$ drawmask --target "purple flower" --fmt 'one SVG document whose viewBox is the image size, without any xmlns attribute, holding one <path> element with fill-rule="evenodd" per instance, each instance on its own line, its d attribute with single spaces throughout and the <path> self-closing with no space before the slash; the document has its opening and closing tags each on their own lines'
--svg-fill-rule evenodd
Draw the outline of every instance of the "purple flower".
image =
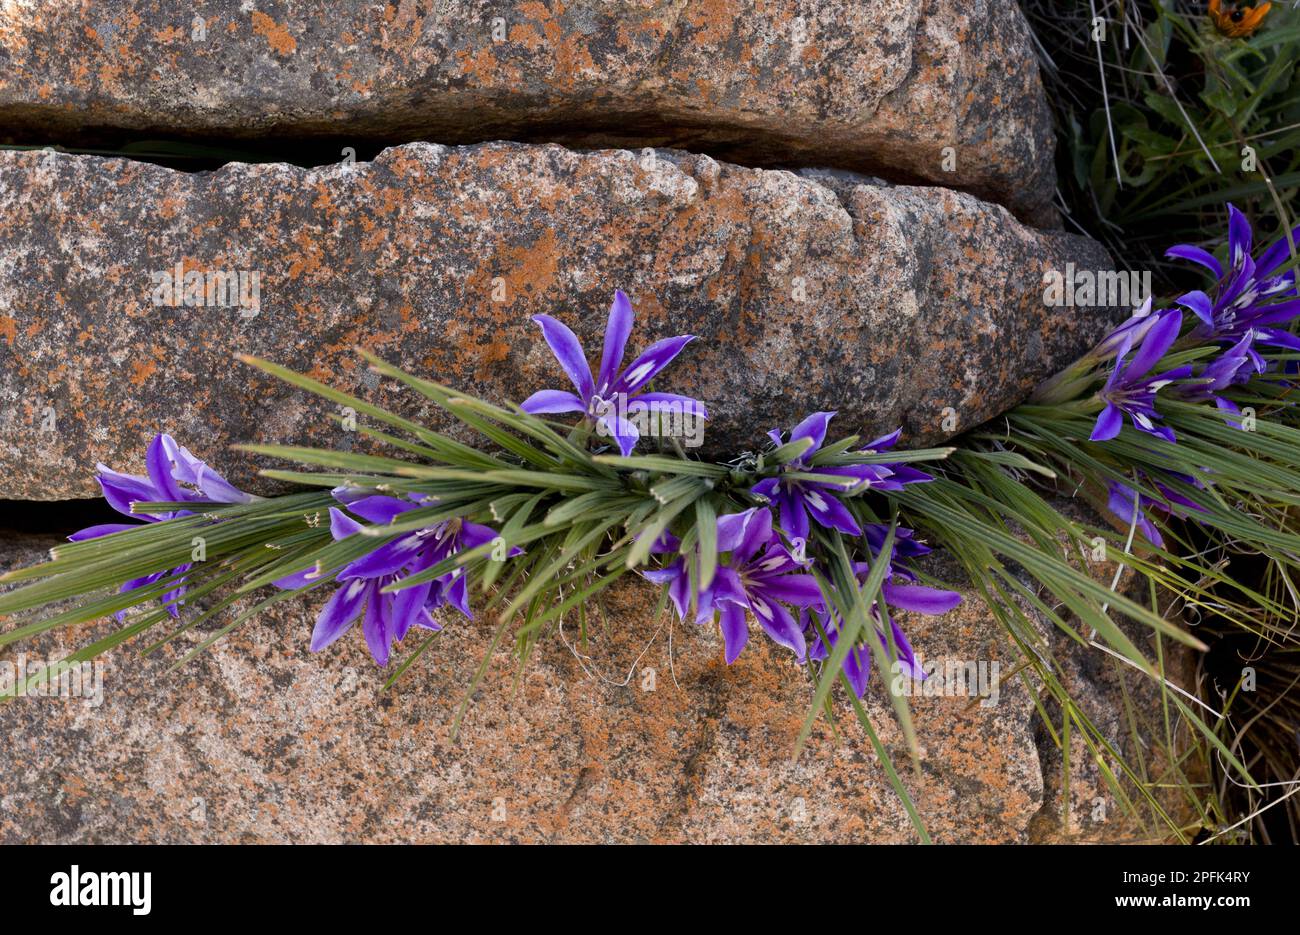
<svg viewBox="0 0 1300 935">
<path fill-rule="evenodd" d="M 933 481 L 933 476 L 916 469 L 905 463 L 889 463 L 883 464 L 869 465 L 875 468 L 883 468 L 883 471 L 872 472 L 865 486 L 884 491 L 900 491 L 905 484 Z M 858 451 L 864 454 L 874 454 L 892 449 L 901 436 L 901 428 L 870 442 Z M 817 472 L 841 473 L 840 468 L 817 468 Z"/>
<path fill-rule="evenodd" d="M 600 433 L 615 438 L 623 457 L 632 452 L 640 435 L 639 428 L 625 416 L 660 406 L 701 419 L 708 418 L 704 405 L 690 397 L 658 392 L 641 392 L 642 388 L 667 366 L 695 336 L 687 335 L 664 339 L 650 346 L 619 374 L 634 315 L 629 299 L 622 291 L 616 291 L 607 323 L 599 372 L 595 380 L 578 338 L 567 326 L 547 315 L 534 316 L 532 320 L 540 326 L 547 344 L 576 389 L 578 394 L 560 390 L 541 390 L 524 401 L 521 408 L 532 414 L 584 413 Z"/>
<path fill-rule="evenodd" d="M 671 562 L 661 569 L 648 569 L 641 572 L 642 576 L 653 583 L 667 586 L 668 594 L 680 620 L 686 621 L 689 612 L 692 598 L 690 577 L 686 556 L 679 555 Z M 696 611 L 694 622 L 698 625 L 712 620 L 714 616 L 713 594 L 717 579 L 715 574 L 715 580 L 706 588 L 696 590 Z M 664 532 L 651 549 L 653 554 L 679 554 L 680 540 L 670 533 Z"/>
<path fill-rule="evenodd" d="M 1141 343 L 1154 326 L 1161 323 L 1168 316 L 1181 314 L 1175 309 L 1167 309 L 1153 310 L 1153 299 L 1148 297 L 1132 316 L 1109 333 L 1088 355 L 1089 362 L 1098 363 L 1111 359 L 1120 354 L 1126 343 L 1130 346 Z"/>
<path fill-rule="evenodd" d="M 131 529 L 142 522 L 155 522 L 194 514 L 190 510 L 178 509 L 155 514 L 131 513 L 131 504 L 143 502 L 243 503 L 253 500 L 252 496 L 236 489 L 220 475 L 167 434 L 157 434 L 146 451 L 146 476 L 122 474 L 98 463 L 96 476 L 105 499 L 114 510 L 131 518 L 135 523 L 97 525 L 77 531 L 68 537 L 71 542 L 84 541 Z M 171 569 L 128 581 L 120 587 L 119 593 L 124 593 L 188 571 L 193 565 L 186 563 Z M 176 582 L 176 587 L 159 598 L 172 616 L 177 618 L 185 589 L 183 577 Z M 120 611 L 114 616 L 120 621 L 125 611 Z"/>
<path fill-rule="evenodd" d="M 811 459 L 824 443 L 829 421 L 835 412 L 817 412 L 807 417 L 790 432 L 790 442 L 811 438 L 812 445 L 803 453 L 783 466 L 781 474 L 762 480 L 751 488 L 751 493 L 776 504 L 779 513 L 781 529 L 794 541 L 806 541 L 810 531 L 809 514 L 822 526 L 850 535 L 861 535 L 860 526 L 838 497 L 871 488 L 897 491 L 905 483 L 932 479 L 927 475 L 902 465 L 864 464 L 818 467 L 810 467 Z M 813 473 L 844 477 L 844 484 L 788 478 L 790 473 Z M 869 444 L 863 451 L 870 453 L 891 447 L 900 435 L 897 431 Z M 768 436 L 778 448 L 784 443 L 782 434 L 774 429 Z"/>
<path fill-rule="evenodd" d="M 1144 494 L 1139 496 L 1138 492 L 1124 483 L 1112 480 L 1108 483 L 1109 489 L 1108 509 L 1124 523 L 1136 526 L 1153 545 L 1163 548 L 1163 538 L 1157 528 L 1146 515 L 1146 510 L 1154 510 L 1182 518 L 1187 516 L 1189 511 L 1206 512 L 1203 507 L 1161 482 L 1148 477 L 1147 478 L 1166 500 L 1162 501 Z M 1170 472 L 1170 476 L 1190 486 L 1198 487 L 1202 486 L 1194 477 L 1180 473 Z"/>
<path fill-rule="evenodd" d="M 802 662 L 806 649 L 803 633 L 785 604 L 803 607 L 821 604 L 820 590 L 814 577 L 800 572 L 804 566 L 782 546 L 773 529 L 770 509 L 752 508 L 742 513 L 724 515 L 717 519 L 717 546 L 720 556 L 730 553 L 729 559 L 720 563 L 710 586 L 696 593 L 696 625 L 719 618 L 727 665 L 733 663 L 748 641 L 747 610 L 755 615 L 765 632 L 777 643 L 793 650 Z M 687 619 L 691 601 L 687 556 L 680 556 L 664 568 L 642 571 L 644 578 L 666 587 L 680 620 Z M 675 537 L 665 535 L 655 546 L 654 552 L 676 552 L 680 545 Z"/>
<path fill-rule="evenodd" d="M 456 518 L 399 536 L 348 564 L 335 575 L 339 588 L 318 614 L 310 649 L 319 652 L 342 636 L 361 617 L 363 634 L 372 656 L 380 666 L 387 666 L 392 644 L 401 641 L 413 626 L 435 630 L 442 629 L 430 612 L 449 604 L 471 620 L 465 569 L 456 569 L 438 578 L 385 594 L 384 587 L 432 567 L 458 552 L 479 547 L 497 537 L 493 529 Z M 338 491 L 335 495 L 345 503 L 349 511 L 375 524 L 389 524 L 398 516 L 423 504 L 381 495 L 354 496 L 352 491 Z M 359 533 L 364 527 L 337 508 L 330 508 L 331 534 L 337 541 Z M 277 580 L 275 585 L 287 589 L 300 588 L 319 578 L 320 573 L 312 567 Z M 522 551 L 516 548 L 511 550 L 512 557 Z"/>
<path fill-rule="evenodd" d="M 896 544 L 882 583 L 880 596 L 885 604 L 902 610 L 931 615 L 941 615 L 958 606 L 964 600 L 959 593 L 915 584 L 916 575 L 899 561 L 901 548 L 908 554 L 923 554 L 930 549 L 913 539 L 914 533 L 910 529 L 896 528 Z M 817 610 L 817 620 L 826 637 L 824 642 L 814 625 L 812 611 L 805 610 L 800 621 L 812 641 L 808 658 L 825 662 L 836 644 L 842 625 L 838 614 L 825 610 Z M 871 651 L 865 644 L 865 634 L 860 636 L 845 658 L 842 668 L 857 696 L 862 698 L 869 678 Z M 912 679 L 926 678 L 916 659 L 907 637 L 891 615 L 890 626 L 896 653 L 895 661 Z M 869 608 L 877 640 L 888 654 L 889 643 L 884 634 L 879 600 Z M 879 550 L 889 527 L 874 525 L 868 531 L 876 561 L 880 561 Z M 869 576 L 871 564 L 859 561 L 853 567 L 859 583 L 863 584 Z"/>
<path fill-rule="evenodd" d="M 1153 376 L 1148 374 L 1178 338 L 1183 316 L 1177 312 L 1161 317 L 1146 333 L 1139 348 L 1130 360 L 1126 360 L 1133 344 L 1131 334 L 1123 342 L 1113 370 L 1098 395 L 1106 405 L 1099 415 L 1091 435 L 1093 442 L 1114 439 L 1122 428 L 1124 414 L 1129 416 L 1135 428 L 1173 443 L 1175 439 L 1173 431 L 1167 427 L 1155 425 L 1154 420 L 1161 418 L 1155 407 L 1155 393 L 1174 380 L 1189 376 L 1193 369 L 1189 366 L 1184 366 Z"/>
<path fill-rule="evenodd" d="M 888 559 L 889 563 L 881 585 L 881 595 L 887 605 L 903 610 L 925 614 L 943 614 L 962 603 L 962 597 L 958 592 L 928 587 L 916 584 L 918 579 L 905 560 L 930 553 L 931 548 L 916 540 L 914 530 L 904 527 L 895 527 L 893 545 Z M 884 524 L 869 524 L 863 532 L 871 552 L 871 561 L 878 561 L 890 528 Z M 861 583 L 865 583 L 871 567 L 868 562 L 855 563 L 855 571 Z"/>
<path fill-rule="evenodd" d="M 1205 365 L 1197 376 L 1200 382 L 1185 384 L 1178 388 L 1179 395 L 1192 401 L 1202 401 L 1213 400 L 1219 410 L 1235 413 L 1240 411 L 1236 404 L 1220 394 L 1228 388 L 1245 384 L 1255 375 L 1265 372 L 1268 368 L 1268 362 L 1252 347 L 1257 334 L 1249 329 L 1236 344 L 1224 349 L 1220 355 Z"/>
<path fill-rule="evenodd" d="M 773 528 L 770 509 L 752 508 L 742 513 L 718 517 L 718 551 L 731 553 L 729 563 L 718 566 L 713 587 L 712 602 L 719 612 L 727 664 L 733 663 L 748 640 L 746 611 L 753 613 L 765 633 L 775 642 L 793 651 L 801 664 L 807 658 L 804 631 L 784 604 L 800 607 L 822 606 L 821 591 L 814 576 L 801 572 L 804 567 L 781 543 Z"/>
<path fill-rule="evenodd" d="M 811 640 L 808 656 L 812 661 L 825 662 L 837 644 L 841 629 L 839 616 L 832 613 L 815 612 L 823 633 L 819 633 L 813 621 L 813 611 L 805 609 L 801 615 L 801 622 Z M 864 695 L 869 681 L 871 665 L 871 649 L 865 645 L 864 637 L 860 637 L 850 649 L 844 659 L 841 667 L 856 696 L 861 699 Z M 924 679 L 926 675 L 917 662 L 912 648 L 905 634 L 896 622 L 891 619 L 890 625 L 896 652 L 896 661 L 911 678 Z M 874 627 L 877 640 L 888 655 L 888 643 L 883 632 L 878 627 Z M 873 617 L 878 625 L 880 621 L 873 607 Z M 824 632 L 828 645 L 822 638 Z"/>
<path fill-rule="evenodd" d="M 1206 250 L 1192 245 L 1178 245 L 1165 252 L 1167 257 L 1186 259 L 1207 268 L 1217 280 L 1213 297 L 1198 289 L 1178 298 L 1178 303 L 1193 312 L 1200 321 L 1191 334 L 1201 340 L 1218 340 L 1235 344 L 1252 329 L 1259 343 L 1300 351 L 1300 340 L 1286 330 L 1275 326 L 1288 322 L 1300 314 L 1300 301 L 1297 297 L 1294 271 L 1273 275 L 1290 253 L 1286 237 L 1261 254 L 1257 261 L 1251 257 L 1253 235 L 1248 220 L 1235 206 L 1229 204 L 1229 267 L 1226 272 L 1216 258 Z M 1300 227 L 1291 235 L 1300 239 Z"/>
</svg>

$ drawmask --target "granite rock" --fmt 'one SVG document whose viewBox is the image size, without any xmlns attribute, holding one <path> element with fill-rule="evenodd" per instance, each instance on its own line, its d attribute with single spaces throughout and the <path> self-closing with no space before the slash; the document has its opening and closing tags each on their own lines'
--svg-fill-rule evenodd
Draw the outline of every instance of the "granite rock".
<svg viewBox="0 0 1300 935">
<path fill-rule="evenodd" d="M 10 4 L 0 25 L 0 128 L 13 138 L 33 142 L 111 146 L 152 136 L 194 138 L 225 145 L 242 140 L 327 140 L 337 147 L 425 139 L 450 144 L 506 139 L 604 147 L 667 146 L 711 153 L 718 159 L 764 165 L 827 165 L 968 190 L 1043 223 L 1054 220 L 1051 125 L 1028 28 L 1017 5 L 986 0 L 824 0 L 789 2 L 647 0 L 613 3 L 558 0 L 402 0 L 340 4 L 302 0 L 199 0 L 184 5 L 157 0 L 123 0 L 109 5 L 78 0 L 53 4 Z"/>
<path fill-rule="evenodd" d="M 353 349 L 361 344 L 400 366 L 494 401 L 515 400 L 565 381 L 528 317 L 548 312 L 571 324 L 594 356 L 614 288 L 629 292 L 639 315 L 631 347 L 683 332 L 700 336 L 660 379 L 659 388 L 692 394 L 711 408 L 702 454 L 727 458 L 760 443 L 767 429 L 791 425 L 811 410 L 838 409 L 834 432 L 878 434 L 903 426 L 905 446 L 931 443 L 995 416 L 1092 343 L 1122 310 L 1045 306 L 1043 275 L 1048 270 L 1113 268 L 1102 247 L 1082 237 L 1026 227 L 1002 208 L 947 189 L 890 185 L 841 173 L 802 173 L 744 168 L 674 151 L 578 153 L 555 145 L 500 143 L 458 148 L 419 143 L 386 150 L 376 161 L 305 170 L 283 164 L 233 164 L 214 172 L 188 173 L 126 160 L 43 152 L 0 152 L 0 498 L 55 499 L 95 495 L 90 470 L 96 461 L 131 470 L 155 431 L 168 430 L 250 490 L 267 489 L 252 475 L 261 462 L 223 450 L 243 441 L 351 445 L 358 437 L 327 418 L 338 411 L 233 361 L 238 352 L 268 358 L 445 429 L 438 412 L 387 384 L 377 387 Z M 176 306 L 190 277 L 205 285 Z"/>
</svg>

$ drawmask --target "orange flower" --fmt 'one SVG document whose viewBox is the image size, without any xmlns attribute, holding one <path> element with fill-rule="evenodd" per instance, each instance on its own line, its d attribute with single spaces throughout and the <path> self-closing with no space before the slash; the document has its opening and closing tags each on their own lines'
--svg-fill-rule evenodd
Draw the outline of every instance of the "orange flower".
<svg viewBox="0 0 1300 935">
<path fill-rule="evenodd" d="M 1244 7 L 1232 2 L 1226 11 L 1222 9 L 1221 0 L 1209 0 L 1208 13 L 1216 28 L 1222 35 L 1232 38 L 1243 38 L 1251 35 L 1259 28 L 1272 3 L 1266 2 L 1254 7 Z"/>
</svg>

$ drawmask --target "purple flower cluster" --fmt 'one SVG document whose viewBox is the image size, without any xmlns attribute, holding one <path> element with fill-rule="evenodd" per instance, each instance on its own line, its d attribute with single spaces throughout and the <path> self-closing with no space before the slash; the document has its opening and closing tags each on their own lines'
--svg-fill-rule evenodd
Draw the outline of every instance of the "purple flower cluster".
<svg viewBox="0 0 1300 935">
<path fill-rule="evenodd" d="M 1096 361 L 1115 357 L 1114 367 L 1098 395 L 1104 405 L 1090 438 L 1096 442 L 1116 438 L 1127 415 L 1134 428 L 1169 442 L 1177 441 L 1171 429 L 1157 424 L 1161 417 L 1156 407 L 1156 393 L 1174 382 L 1178 396 L 1195 401 L 1212 401 L 1219 409 L 1235 413 L 1239 407 L 1222 393 L 1268 370 L 1268 363 L 1257 349 L 1257 344 L 1300 352 L 1300 339 L 1281 327 L 1300 315 L 1294 271 L 1277 272 L 1290 250 L 1285 237 L 1254 259 L 1251 255 L 1253 236 L 1248 220 L 1235 206 L 1229 204 L 1228 269 L 1206 250 L 1188 243 L 1171 247 L 1165 256 L 1197 263 L 1212 272 L 1217 281 L 1210 294 L 1196 289 L 1179 297 L 1176 304 L 1193 313 L 1198 321 L 1185 337 L 1191 342 L 1218 344 L 1222 352 L 1198 368 L 1186 364 L 1158 374 L 1150 372 L 1179 340 L 1184 318 L 1178 309 L 1153 310 L 1150 299 L 1127 321 L 1110 333 L 1089 356 Z M 1300 227 L 1291 236 L 1300 237 Z"/>
<path fill-rule="evenodd" d="M 156 514 L 132 513 L 131 504 L 148 502 L 249 503 L 254 497 L 235 488 L 220 475 L 167 434 L 157 434 L 146 451 L 146 476 L 119 473 L 98 463 L 96 477 L 105 499 L 112 508 L 136 521 L 132 523 L 101 524 L 81 529 L 67 538 L 75 542 L 97 538 L 135 528 L 141 523 L 150 523 L 194 514 L 182 508 Z M 125 582 L 118 591 L 123 593 L 150 585 L 163 579 L 189 571 L 192 563 L 185 563 L 174 568 Z M 183 576 L 175 582 L 175 587 L 161 596 L 160 601 L 174 618 L 178 615 L 186 589 Z M 125 612 L 119 612 L 116 616 L 120 621 Z"/>
<path fill-rule="evenodd" d="M 930 615 L 943 615 L 960 604 L 963 598 L 956 592 L 915 584 L 917 575 L 906 565 L 905 560 L 929 553 L 931 548 L 915 540 L 913 530 L 896 527 L 894 545 L 887 560 L 880 557 L 889 527 L 879 524 L 867 526 L 866 535 L 874 561 L 889 561 L 879 593 L 885 605 L 901 610 Z M 876 625 L 875 636 L 881 648 L 889 652 L 892 637 L 895 664 L 912 679 L 922 679 L 926 677 L 903 630 L 893 618 L 889 618 L 889 638 L 885 633 L 881 601 L 877 601 L 869 610 Z M 816 635 L 808 656 L 816 661 L 823 661 L 829 657 L 837 642 L 843 623 L 837 615 L 820 607 L 805 611 L 805 626 Z M 870 672 L 871 651 L 860 639 L 845 658 L 842 668 L 857 696 L 863 697 Z M 859 583 L 865 583 L 872 568 L 871 563 L 857 562 L 854 567 Z M 818 614 L 817 625 L 812 620 L 812 613 Z M 822 639 L 818 629 L 827 637 Z"/>
<path fill-rule="evenodd" d="M 811 561 L 802 555 L 802 546 L 791 548 L 773 522 L 772 508 L 764 506 L 717 518 L 717 548 L 721 559 L 712 582 L 692 595 L 689 566 L 696 556 L 679 556 L 664 568 L 642 572 L 649 581 L 664 585 L 680 619 L 687 619 L 694 596 L 694 623 L 701 624 L 717 619 L 724 642 L 724 658 L 729 665 L 737 659 L 749 639 L 748 615 L 752 615 L 766 635 L 774 642 L 793 652 L 798 662 L 827 660 L 830 651 L 820 636 L 823 632 L 833 647 L 841 627 L 833 611 L 828 608 Z M 903 561 L 931 551 L 915 540 L 911 529 L 897 529 L 893 551 L 887 558 L 880 555 L 888 528 L 870 523 L 857 534 L 866 537 L 874 561 L 889 561 L 879 599 L 870 611 L 878 626 L 883 626 L 882 604 L 925 614 L 943 614 L 961 602 L 960 594 L 914 584 L 916 577 Z M 869 668 L 869 654 L 864 633 L 847 655 L 842 667 L 859 698 L 865 690 Z M 910 646 L 897 622 L 889 620 L 897 662 L 908 672 L 920 672 Z M 677 552 L 681 543 L 668 535 L 656 544 L 655 552 Z M 860 584 L 865 581 L 872 563 L 855 563 Z M 887 650 L 889 642 L 880 628 L 875 636 Z"/>
<path fill-rule="evenodd" d="M 311 651 L 317 652 L 335 642 L 360 618 L 364 640 L 377 664 L 387 666 L 392 645 L 402 640 L 413 626 L 433 630 L 442 629 L 431 613 L 446 605 L 454 608 L 470 619 L 474 618 L 468 603 L 468 581 L 463 569 L 455 569 L 439 577 L 392 592 L 383 592 L 386 586 L 436 566 L 454 554 L 490 543 L 498 536 L 493 529 L 461 519 L 450 519 L 401 535 L 346 565 L 333 576 L 340 586 L 318 614 L 311 641 Z M 431 504 L 419 495 L 407 500 L 351 488 L 336 488 L 334 495 L 350 513 L 379 526 L 392 523 L 402 514 Z M 341 509 L 330 508 L 330 533 L 336 541 L 361 533 L 363 526 Z M 274 583 L 284 589 L 299 589 L 320 578 L 320 572 L 314 566 L 281 578 Z M 520 554 L 516 547 L 509 554 Z"/>
<path fill-rule="evenodd" d="M 1248 219 L 1234 206 L 1229 204 L 1228 266 L 1226 270 L 1212 254 L 1197 246 L 1185 244 L 1172 247 L 1166 253 L 1167 257 L 1189 260 L 1209 270 L 1216 280 L 1212 296 L 1201 290 L 1190 291 L 1177 300 L 1178 304 L 1192 311 L 1199 321 L 1190 334 L 1200 340 L 1235 345 L 1249 336 L 1261 344 L 1279 347 L 1291 351 L 1300 351 L 1300 338 L 1277 326 L 1288 323 L 1300 314 L 1294 271 L 1277 274 L 1277 269 L 1289 257 L 1289 245 L 1285 236 L 1254 259 L 1251 255 L 1253 236 Z M 1291 235 L 1300 242 L 1300 226 Z"/>
<path fill-rule="evenodd" d="M 1136 429 L 1170 443 L 1177 443 L 1173 431 L 1160 423 L 1156 394 L 1165 388 L 1186 401 L 1211 402 L 1222 411 L 1236 414 L 1240 408 L 1224 393 L 1269 370 L 1273 364 L 1261 354 L 1260 346 L 1300 352 L 1300 339 L 1283 327 L 1300 315 L 1300 300 L 1293 271 L 1277 272 L 1290 253 L 1285 237 L 1256 257 L 1251 256 L 1253 237 L 1248 220 L 1235 206 L 1229 205 L 1227 268 L 1205 249 L 1188 243 L 1169 248 L 1166 257 L 1191 261 L 1210 271 L 1217 280 L 1210 292 L 1195 290 L 1178 297 L 1176 304 L 1194 315 L 1197 323 L 1182 336 L 1183 314 L 1179 308 L 1153 310 L 1150 299 L 1127 321 L 1110 333 L 1089 356 L 1094 362 L 1115 358 L 1114 366 L 1097 396 L 1104 405 L 1091 434 L 1092 441 L 1109 441 L 1120 433 L 1126 416 Z M 1144 511 L 1154 509 L 1179 517 L 1201 508 L 1154 478 L 1146 478 L 1166 501 L 1138 495 L 1125 484 L 1113 482 L 1110 489 L 1109 509 L 1126 522 L 1135 525 L 1157 547 L 1163 543 L 1161 535 Z M 1189 364 L 1151 373 L 1180 340 L 1189 344 L 1218 345 L 1218 355 L 1194 366 Z M 1170 474 L 1178 480 L 1194 485 L 1192 478 Z M 1290 236 L 1300 239 L 1300 227 Z"/>
</svg>

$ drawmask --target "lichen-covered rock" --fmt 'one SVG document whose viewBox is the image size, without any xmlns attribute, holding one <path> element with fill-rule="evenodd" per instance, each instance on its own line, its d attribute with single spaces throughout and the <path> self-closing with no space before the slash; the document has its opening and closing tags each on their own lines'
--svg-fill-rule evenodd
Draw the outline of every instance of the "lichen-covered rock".
<svg viewBox="0 0 1300 935">
<path fill-rule="evenodd" d="M 252 474 L 262 462 L 223 451 L 232 442 L 351 444 L 359 437 L 327 418 L 337 410 L 234 361 L 237 352 L 266 357 L 445 429 L 437 410 L 385 383 L 377 388 L 352 348 L 362 344 L 399 366 L 494 401 L 518 400 L 564 379 L 528 316 L 545 312 L 567 321 L 595 356 L 614 289 L 628 291 L 638 312 L 633 348 L 676 333 L 700 336 L 659 380 L 659 387 L 701 398 L 712 412 L 702 452 L 729 458 L 815 410 L 839 410 L 833 432 L 879 434 L 903 426 L 906 446 L 936 441 L 996 415 L 1096 339 L 1119 310 L 1045 307 L 1043 277 L 1046 270 L 1111 268 L 1104 250 L 1083 237 L 1026 228 L 1001 208 L 942 188 L 892 186 L 841 174 L 755 170 L 682 153 L 574 152 L 560 147 L 501 143 L 459 148 L 418 143 L 387 150 L 374 162 L 305 170 L 282 164 L 236 165 L 196 175 L 124 160 L 41 152 L 0 152 L 0 498 L 55 499 L 97 494 L 89 472 L 96 461 L 131 470 L 155 431 L 168 430 L 247 489 L 265 490 Z"/>
<path fill-rule="evenodd" d="M 735 666 L 724 665 L 718 632 L 654 618 L 657 590 L 640 582 L 619 589 L 589 616 L 589 643 L 580 646 L 576 619 L 541 641 L 515 690 L 516 660 L 499 650 L 454 739 L 450 721 L 492 636 L 493 622 L 453 620 L 389 694 L 355 631 L 318 656 L 307 651 L 314 605 L 284 608 L 243 626 L 175 675 L 162 671 L 207 632 L 186 634 L 155 656 L 141 658 L 128 647 L 113 652 L 102 671 L 102 696 L 24 697 L 0 705 L 0 842 L 289 842 L 408 841 L 904 842 L 914 840 L 913 828 L 847 704 L 837 705 L 838 737 L 821 722 L 798 761 L 791 759 L 811 693 L 805 674 L 788 653 L 756 634 Z M 920 773 L 913 773 L 878 672 L 865 707 L 935 839 L 948 842 L 1022 842 L 1043 803 L 1044 778 L 1033 728 L 1034 706 L 1019 678 L 1011 678 L 1007 639 L 980 604 L 972 600 L 941 618 L 901 618 L 923 660 L 982 664 L 1000 680 L 987 705 L 969 694 L 910 698 L 921 750 Z M 0 649 L 0 673 L 22 662 L 30 670 L 105 631 L 102 623 Z M 0 537 L 0 571 L 35 562 L 52 541 Z M 953 565 L 936 561 L 929 570 L 951 577 Z"/>
<path fill-rule="evenodd" d="M 341 145 L 428 139 L 451 144 L 503 139 L 564 142 L 586 146 L 674 146 L 748 164 L 828 165 L 969 190 L 1042 222 L 1052 217 L 1052 134 L 1028 28 L 1016 4 L 989 0 L 817 0 L 810 2 L 639 0 L 635 3 L 493 0 L 408 0 L 341 4 L 300 0 L 200 0 L 182 5 L 151 0 L 120 0 L 112 4 L 73 2 L 7 5 L 0 27 L 0 129 L 29 141 L 113 143 L 153 135 L 198 137 L 226 144 L 233 138 L 327 138 Z"/>
</svg>

